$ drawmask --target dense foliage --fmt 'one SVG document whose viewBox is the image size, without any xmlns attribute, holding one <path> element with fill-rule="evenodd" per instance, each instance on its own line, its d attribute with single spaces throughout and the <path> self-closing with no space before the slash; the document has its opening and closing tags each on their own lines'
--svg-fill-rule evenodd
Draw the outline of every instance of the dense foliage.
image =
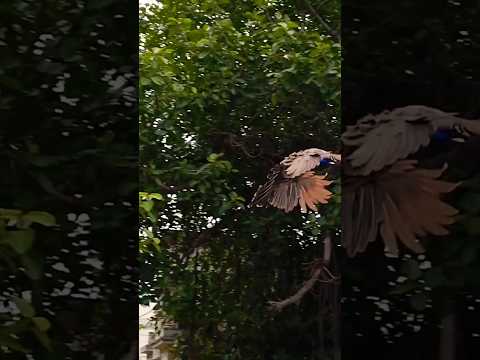
<svg viewBox="0 0 480 360">
<path fill-rule="evenodd" d="M 478 237 L 480 226 L 478 215 L 480 171 L 478 153 L 480 142 L 477 136 L 462 143 L 450 141 L 435 141 L 429 149 L 418 154 L 422 166 L 439 167 L 445 162 L 449 163 L 446 178 L 452 181 L 463 181 L 461 186 L 447 200 L 462 212 L 449 236 L 426 239 L 427 255 L 418 257 L 407 254 L 399 261 L 386 260 L 381 257 L 381 248 L 376 253 L 373 248 L 366 256 L 351 261 L 343 273 L 351 280 L 344 279 L 344 295 L 354 300 L 345 302 L 346 317 L 353 322 L 352 329 L 357 329 L 343 338 L 348 358 L 363 350 L 375 358 L 409 358 L 413 359 L 438 358 L 453 358 L 443 346 L 451 347 L 456 342 L 456 358 L 477 358 L 478 318 L 475 311 L 479 301 L 479 272 Z M 346 0 L 342 1 L 342 40 L 344 60 L 342 64 L 342 101 L 345 106 L 341 116 L 345 124 L 349 124 L 365 114 L 412 104 L 420 104 L 458 113 L 466 118 L 475 119 L 480 115 L 478 93 L 480 84 L 478 67 L 473 66 L 479 45 L 479 23 L 474 20 L 480 12 L 476 3 L 451 1 L 439 3 L 435 1 L 371 1 L 367 3 Z M 455 330 L 451 326 L 456 316 Z"/>
<path fill-rule="evenodd" d="M 2 121 L 0 137 L 1 188 L 0 201 L 0 359 L 49 359 L 118 358 L 129 350 L 130 343 L 137 335 L 137 330 L 126 325 L 136 321 L 136 313 L 128 299 L 136 301 L 136 279 L 132 269 L 136 265 L 137 137 L 137 120 L 135 90 L 138 18 L 127 16 L 137 9 L 124 1 L 25 1 L 4 2 L 0 6 L 0 110 Z"/>
<path fill-rule="evenodd" d="M 178 321 L 185 332 L 177 351 L 190 359 L 328 359 L 336 346 L 324 324 L 320 299 L 313 294 L 304 298 L 300 307 L 291 307 L 276 315 L 268 311 L 267 302 L 291 296 L 308 275 L 304 265 L 322 253 L 321 239 L 328 232 L 338 235 L 339 188 L 335 202 L 321 209 L 322 216 L 282 213 L 269 209 L 250 209 L 245 207 L 256 186 L 264 180 L 269 168 L 289 152 L 310 147 L 340 150 L 340 84 L 339 3 L 335 1 L 163 1 L 161 6 L 152 6 L 141 11 L 140 139 L 141 143 L 140 244 L 142 267 L 141 300 L 160 302 L 158 314 Z M 447 179 L 464 183 L 448 200 L 463 212 L 449 237 L 424 239 L 428 253 L 417 257 L 407 253 L 399 259 L 385 258 L 380 241 L 371 245 L 367 253 L 341 264 L 343 287 L 343 358 L 355 358 L 362 351 L 374 358 L 434 358 L 446 343 L 452 349 L 452 314 L 456 314 L 459 338 L 470 350 L 478 332 L 472 312 L 478 297 L 479 171 L 479 139 L 472 139 L 464 143 L 434 141 L 433 146 L 417 155 L 424 167 L 438 167 L 448 160 Z M 473 19 L 478 10 L 450 2 L 439 7 L 432 2 L 399 2 L 394 10 L 388 1 L 365 3 L 344 0 L 342 95 L 344 123 L 351 123 L 367 113 L 410 104 L 423 104 L 458 113 L 471 119 L 479 115 L 472 49 L 477 47 Z M 457 346 L 459 357 L 463 346 Z"/>
<path fill-rule="evenodd" d="M 304 265 L 322 252 L 321 239 L 327 229 L 335 230 L 338 224 L 338 203 L 334 202 L 321 218 L 300 214 L 286 215 L 270 209 L 248 209 L 245 205 L 272 165 L 291 152 L 307 147 L 321 147 L 332 150 L 339 149 L 340 114 L 340 46 L 335 34 L 339 27 L 339 8 L 337 2 L 257 1 L 240 2 L 220 1 L 162 1 L 162 6 L 151 6 L 141 12 L 141 75 L 140 88 L 141 214 L 142 300 L 160 301 L 162 314 L 179 322 L 185 333 L 178 351 L 192 359 L 283 359 L 316 358 L 324 351 L 318 335 L 318 301 L 314 296 L 307 297 L 300 311 L 294 307 L 276 316 L 268 310 L 268 301 L 281 299 L 294 293 L 308 275 Z"/>
</svg>

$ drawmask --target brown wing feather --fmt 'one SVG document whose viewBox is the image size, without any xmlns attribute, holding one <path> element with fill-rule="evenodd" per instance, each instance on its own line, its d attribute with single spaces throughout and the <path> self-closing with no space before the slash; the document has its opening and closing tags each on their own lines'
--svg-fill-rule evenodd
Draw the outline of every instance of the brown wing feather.
<svg viewBox="0 0 480 360">
<path fill-rule="evenodd" d="M 307 172 L 296 179 L 296 183 L 298 184 L 299 192 L 299 202 L 302 210 L 306 212 L 307 208 L 312 210 L 317 211 L 316 203 L 326 204 L 331 197 L 332 193 L 325 188 L 332 183 L 331 181 L 325 180 L 326 176 L 315 175 L 314 172 Z"/>
<path fill-rule="evenodd" d="M 310 209 L 316 211 L 318 203 L 326 204 L 332 194 L 325 188 L 332 182 L 325 180 L 325 176 L 320 176 L 316 175 L 310 170 L 318 166 L 322 159 L 327 158 L 337 162 L 341 160 L 341 155 L 328 152 L 321 149 L 313 148 L 298 152 L 292 153 L 270 171 L 265 184 L 260 186 L 254 195 L 252 200 L 249 206 L 273 206 L 287 212 L 291 212 L 298 204 L 303 211 Z"/>
<path fill-rule="evenodd" d="M 387 170 L 365 177 L 353 177 L 345 182 L 343 200 L 345 201 L 343 214 L 347 225 L 347 231 L 344 236 L 344 245 L 349 256 L 353 256 L 357 253 L 364 251 L 368 243 L 374 241 L 379 231 L 387 251 L 394 254 L 398 254 L 398 240 L 414 252 L 423 252 L 423 247 L 417 238 L 428 234 L 437 235 L 445 235 L 449 233 L 447 227 L 455 221 L 454 217 L 459 211 L 439 199 L 441 195 L 452 191 L 459 185 L 438 179 L 446 168 L 430 170 L 416 168 L 417 161 L 413 160 L 403 160 L 396 163 Z"/>
<path fill-rule="evenodd" d="M 348 256 L 352 257 L 366 249 L 369 243 L 376 240 L 379 223 L 382 219 L 381 214 L 382 201 L 381 197 L 377 195 L 378 190 L 373 182 L 368 177 L 350 177 L 345 179 L 343 184 L 342 201 L 342 242 L 347 252 Z"/>
<path fill-rule="evenodd" d="M 273 189 L 275 185 L 281 180 L 281 174 L 282 170 L 280 166 L 278 165 L 271 169 L 267 177 L 267 182 L 259 187 L 255 193 L 249 205 L 250 207 L 257 206 L 268 206 L 270 202 L 271 198 L 273 194 Z"/>
<path fill-rule="evenodd" d="M 317 209 L 316 204 L 323 204 L 327 203 L 332 194 L 325 188 L 332 183 L 324 178 L 327 176 L 314 175 L 314 172 L 308 172 L 296 178 L 290 178 L 282 175 L 282 170 L 271 174 L 273 174 L 267 183 L 259 187 L 252 200 L 249 206 L 272 206 L 282 210 L 288 213 L 294 209 L 298 204 L 304 212 L 310 209 L 316 211 Z"/>
<path fill-rule="evenodd" d="M 399 160 L 404 159 L 416 152 L 421 148 L 429 144 L 432 135 L 438 128 L 457 128 L 465 133 L 480 134 L 480 122 L 460 118 L 451 113 L 447 113 L 440 110 L 424 106 L 412 105 L 373 115 L 368 115 L 358 121 L 356 125 L 348 127 L 341 139 L 346 147 L 355 149 L 348 155 L 347 160 L 359 175 L 367 175 L 373 172 L 381 170 Z"/>
</svg>

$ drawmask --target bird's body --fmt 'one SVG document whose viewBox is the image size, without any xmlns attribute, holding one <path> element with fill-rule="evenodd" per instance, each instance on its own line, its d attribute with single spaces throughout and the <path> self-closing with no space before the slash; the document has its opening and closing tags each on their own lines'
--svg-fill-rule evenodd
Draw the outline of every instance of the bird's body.
<svg viewBox="0 0 480 360">
<path fill-rule="evenodd" d="M 288 212 L 292 211 L 298 204 L 304 212 L 308 209 L 317 210 L 316 203 L 326 203 L 332 194 L 325 188 L 332 182 L 326 180 L 326 176 L 316 175 L 312 170 L 317 167 L 323 162 L 337 162 L 341 159 L 340 155 L 328 152 L 321 149 L 312 148 L 290 154 L 277 165 L 271 169 L 267 177 L 267 182 L 258 189 L 251 202 L 250 206 L 273 206 Z"/>
<path fill-rule="evenodd" d="M 480 122 L 461 118 L 451 113 L 447 113 L 437 109 L 418 105 L 411 105 L 374 115 L 370 114 L 362 118 L 354 126 L 348 126 L 341 138 L 347 151 L 352 149 L 346 159 L 350 166 L 350 172 L 361 175 L 367 175 L 373 172 L 381 170 L 390 165 L 415 153 L 421 148 L 429 145 L 434 135 L 438 132 L 445 136 L 447 130 L 453 130 L 464 136 L 480 135 Z"/>
</svg>

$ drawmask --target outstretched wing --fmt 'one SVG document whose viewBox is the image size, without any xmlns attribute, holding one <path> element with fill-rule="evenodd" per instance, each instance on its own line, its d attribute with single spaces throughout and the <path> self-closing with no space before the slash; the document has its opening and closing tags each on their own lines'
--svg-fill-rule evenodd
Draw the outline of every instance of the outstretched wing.
<svg viewBox="0 0 480 360">
<path fill-rule="evenodd" d="M 455 221 L 454 217 L 458 211 L 440 199 L 441 194 L 448 193 L 455 189 L 459 185 L 438 179 L 446 168 L 431 170 L 416 168 L 417 160 L 403 160 L 396 163 L 385 171 L 366 177 L 351 177 L 345 183 L 343 197 L 343 243 L 350 257 L 365 250 L 369 242 L 375 241 L 379 232 L 384 242 L 386 251 L 394 254 L 398 254 L 398 240 L 414 252 L 424 252 L 423 247 L 417 238 L 429 235 L 445 235 L 449 233 L 446 226 L 451 224 Z"/>
<path fill-rule="evenodd" d="M 328 152 L 321 149 L 312 148 L 290 154 L 271 170 L 267 178 L 267 182 L 263 185 L 259 187 L 252 200 L 249 206 L 273 206 L 287 212 L 291 212 L 298 204 L 303 211 L 312 210 L 317 211 L 316 204 L 320 203 L 324 204 L 327 203 L 332 194 L 326 187 L 330 185 L 331 181 L 326 180 L 326 176 L 321 176 L 317 175 L 311 170 L 320 165 L 323 159 L 334 163 L 342 160 L 340 155 Z"/>
<path fill-rule="evenodd" d="M 404 159 L 416 152 L 422 147 L 428 145 L 433 134 L 439 129 L 457 129 L 465 134 L 469 133 L 480 134 L 480 122 L 460 118 L 451 113 L 447 113 L 440 110 L 424 106 L 413 105 L 386 111 L 376 115 L 368 115 L 358 121 L 356 125 L 348 127 L 342 137 L 343 142 L 346 147 L 354 149 L 347 158 L 354 172 L 359 175 L 367 175 L 373 172 L 381 170 L 399 160 Z"/>
<path fill-rule="evenodd" d="M 267 182 L 259 187 L 255 193 L 249 205 L 250 207 L 257 206 L 265 207 L 270 205 L 270 203 L 274 189 L 281 182 L 283 177 L 281 174 L 283 170 L 281 165 L 277 165 L 272 168 L 267 176 Z"/>
<path fill-rule="evenodd" d="M 316 204 L 320 203 L 324 204 L 327 203 L 332 194 L 326 187 L 332 182 L 324 179 L 326 176 L 315 175 L 313 172 L 308 172 L 294 178 L 286 177 L 281 169 L 278 167 L 273 169 L 267 182 L 258 188 L 249 206 L 272 206 L 282 210 L 288 213 L 299 205 L 303 211 L 312 210 L 317 211 Z"/>
<path fill-rule="evenodd" d="M 330 198 L 332 194 L 326 187 L 331 184 L 331 181 L 325 180 L 326 175 L 323 176 L 315 175 L 314 172 L 308 172 L 295 179 L 299 190 L 299 205 L 303 211 L 307 211 L 307 209 L 311 209 L 317 211 L 316 204 L 320 203 L 322 204 L 326 204 Z"/>
</svg>

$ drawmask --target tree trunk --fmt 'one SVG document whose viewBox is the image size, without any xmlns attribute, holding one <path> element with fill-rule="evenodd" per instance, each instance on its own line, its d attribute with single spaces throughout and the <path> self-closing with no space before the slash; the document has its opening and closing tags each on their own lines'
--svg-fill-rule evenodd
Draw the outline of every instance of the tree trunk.
<svg viewBox="0 0 480 360">
<path fill-rule="evenodd" d="M 439 360 L 456 360 L 456 323 L 455 300 L 451 297 L 447 295 L 443 295 L 444 297 L 442 300 L 442 314 L 440 335 L 439 350 Z"/>
</svg>

